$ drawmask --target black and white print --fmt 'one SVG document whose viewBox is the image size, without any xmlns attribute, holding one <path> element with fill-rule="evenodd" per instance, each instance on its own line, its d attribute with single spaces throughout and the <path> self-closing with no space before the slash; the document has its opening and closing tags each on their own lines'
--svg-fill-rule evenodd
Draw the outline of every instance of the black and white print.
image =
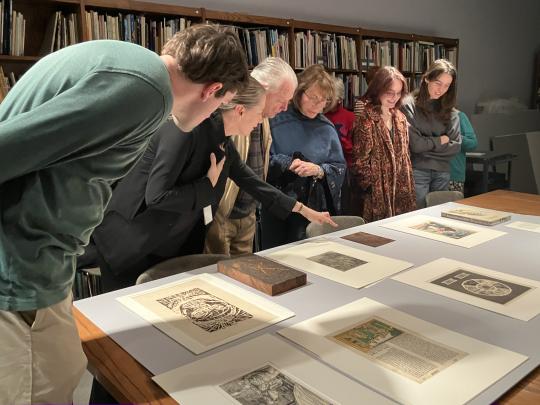
<svg viewBox="0 0 540 405">
<path fill-rule="evenodd" d="M 300 384 L 293 380 L 271 365 L 266 365 L 240 377 L 221 385 L 219 387 L 242 405 L 330 405 L 330 403 Z"/>
<path fill-rule="evenodd" d="M 192 321 L 192 323 L 208 332 L 213 332 L 225 329 L 239 322 L 252 318 L 251 314 L 199 288 L 195 288 L 165 297 L 157 299 L 157 302 L 176 313 L 181 314 Z"/>
<path fill-rule="evenodd" d="M 327 251 L 327 252 L 311 257 L 307 257 L 307 259 L 318 263 L 344 272 L 365 264 L 368 262 L 356 258 L 351 256 L 332 251 Z"/>
<path fill-rule="evenodd" d="M 514 283 L 480 274 L 464 269 L 460 269 L 450 272 L 444 276 L 430 282 L 445 288 L 446 288 L 504 305 L 525 293 L 531 289 L 531 287 Z"/>
</svg>

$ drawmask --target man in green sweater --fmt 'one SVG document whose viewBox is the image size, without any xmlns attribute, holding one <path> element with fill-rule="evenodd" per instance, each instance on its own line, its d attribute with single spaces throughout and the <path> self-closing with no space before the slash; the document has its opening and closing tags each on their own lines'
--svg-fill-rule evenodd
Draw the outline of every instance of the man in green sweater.
<svg viewBox="0 0 540 405">
<path fill-rule="evenodd" d="M 189 131 L 207 117 L 223 102 L 227 102 L 247 83 L 248 71 L 241 45 L 232 31 L 209 25 L 199 25 L 178 33 L 164 48 L 161 57 L 138 45 L 117 41 L 93 41 L 71 46 L 47 56 L 34 65 L 18 82 L 0 105 L 0 365 L 0 404 L 33 403 L 71 403 L 73 392 L 87 364 L 71 312 L 71 292 L 76 256 L 82 253 L 94 228 L 99 224 L 111 195 L 111 184 L 125 175 L 141 155 L 154 131 L 172 114 L 174 121 L 183 131 Z M 214 163 L 210 170 L 218 171 L 220 166 Z"/>
</svg>

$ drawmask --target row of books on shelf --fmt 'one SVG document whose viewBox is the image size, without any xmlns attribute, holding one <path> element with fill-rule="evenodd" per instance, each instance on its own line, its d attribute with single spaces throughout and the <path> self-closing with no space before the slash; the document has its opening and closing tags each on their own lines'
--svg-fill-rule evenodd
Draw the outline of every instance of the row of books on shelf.
<svg viewBox="0 0 540 405">
<path fill-rule="evenodd" d="M 339 35 L 319 32 L 309 30 L 295 33 L 296 38 L 295 45 L 296 68 L 304 68 L 314 64 L 320 63 L 331 69 L 358 70 L 358 65 L 355 38 Z"/>
<path fill-rule="evenodd" d="M 176 32 L 183 30 L 191 25 L 191 20 L 184 18 L 153 18 L 143 15 L 125 14 L 119 13 L 115 15 L 104 14 L 96 11 L 87 11 L 85 16 L 87 30 L 86 35 L 89 40 L 100 39 L 107 39 L 120 40 L 138 44 L 156 52 L 160 52 L 164 44 L 173 37 Z"/>
<path fill-rule="evenodd" d="M 268 56 L 280 57 L 289 63 L 289 42 L 287 33 L 279 33 L 277 29 L 263 28 L 265 29 L 258 29 L 235 28 L 246 53 L 249 66 L 255 66 Z"/>
<path fill-rule="evenodd" d="M 23 56 L 24 52 L 26 21 L 22 13 L 13 10 L 12 4 L 12 0 L 2 0 L 0 3 L 0 50 L 2 54 L 16 56 Z"/>
<path fill-rule="evenodd" d="M 354 110 L 354 105 L 356 101 L 362 93 L 362 89 L 365 91 L 367 88 L 367 83 L 364 76 L 353 74 L 336 74 L 336 77 L 342 80 L 344 84 L 344 90 L 345 90 L 343 102 L 343 106 L 348 109 Z"/>
<path fill-rule="evenodd" d="M 457 52 L 456 48 L 448 48 L 441 44 L 436 44 L 432 42 L 422 41 L 417 41 L 415 44 L 415 62 L 416 72 L 419 73 L 426 71 L 431 63 L 435 60 L 440 59 L 446 59 L 455 65 L 457 61 Z"/>
<path fill-rule="evenodd" d="M 389 41 L 365 40 L 362 45 L 361 52 L 362 67 L 367 68 L 370 66 L 393 66 L 402 72 L 409 72 L 413 71 L 413 64 L 414 42 L 399 42 Z"/>
<path fill-rule="evenodd" d="M 457 61 L 457 49 L 453 47 L 447 47 L 443 44 L 435 44 L 434 42 L 420 41 L 399 42 L 395 41 L 385 41 L 369 39 L 362 42 L 361 53 L 362 68 L 364 69 L 370 66 L 393 66 L 405 73 L 412 72 L 420 73 L 426 70 L 434 60 L 443 58 L 447 59 L 455 65 Z"/>
<path fill-rule="evenodd" d="M 1 65 L 0 68 L 0 102 L 4 99 L 9 91 L 15 84 L 17 80 L 14 73 L 12 72 L 6 74 L 3 69 Z"/>
<path fill-rule="evenodd" d="M 65 14 L 61 11 L 56 11 L 49 20 L 40 51 L 40 55 L 44 55 L 58 50 L 67 46 L 75 44 L 79 42 L 77 15 L 75 13 Z"/>
</svg>

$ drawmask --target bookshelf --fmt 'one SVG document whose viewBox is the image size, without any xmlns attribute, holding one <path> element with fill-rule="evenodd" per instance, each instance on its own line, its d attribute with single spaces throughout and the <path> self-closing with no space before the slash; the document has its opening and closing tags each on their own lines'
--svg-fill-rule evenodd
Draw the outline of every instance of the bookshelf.
<svg viewBox="0 0 540 405">
<path fill-rule="evenodd" d="M 269 56 L 280 57 L 291 64 L 291 56 L 293 52 L 293 44 L 290 39 L 291 37 L 291 20 L 268 17 L 263 17 L 229 12 L 210 10 L 204 10 L 204 20 L 207 22 L 217 23 L 233 27 L 238 35 L 246 53 L 249 67 L 252 68 L 265 58 Z"/>
<path fill-rule="evenodd" d="M 393 65 L 402 71 L 407 79 L 411 90 L 415 88 L 426 65 L 435 58 L 446 57 L 457 65 L 459 41 L 455 39 L 396 32 L 371 30 L 359 27 L 340 26 L 292 19 L 250 15 L 232 12 L 131 0 L 0 0 L 1 5 L 7 5 L 23 16 L 19 18 L 18 28 L 23 26 L 20 18 L 24 18 L 24 34 L 13 34 L 24 43 L 24 51 L 19 56 L 0 52 L 0 66 L 7 78 L 6 89 L 33 64 L 46 54 L 73 43 L 95 39 L 119 39 L 137 43 L 159 52 L 164 42 L 178 30 L 195 23 L 214 22 L 234 27 L 243 45 L 251 68 L 266 56 L 278 56 L 288 61 L 298 73 L 311 63 L 323 63 L 331 73 L 344 81 L 346 92 L 345 106 L 352 108 L 355 99 L 367 89 L 366 75 L 371 67 L 387 64 Z M 5 83 L 0 76 L 0 84 Z"/>
</svg>

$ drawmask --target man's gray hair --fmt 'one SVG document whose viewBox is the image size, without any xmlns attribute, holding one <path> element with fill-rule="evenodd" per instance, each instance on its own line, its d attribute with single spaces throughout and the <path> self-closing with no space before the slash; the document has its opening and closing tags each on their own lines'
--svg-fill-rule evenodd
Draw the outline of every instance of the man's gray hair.
<svg viewBox="0 0 540 405">
<path fill-rule="evenodd" d="M 344 84 L 343 80 L 339 77 L 334 77 L 335 95 L 336 100 L 343 100 L 345 96 L 345 91 Z"/>
<path fill-rule="evenodd" d="M 290 81 L 296 89 L 298 83 L 297 76 L 289 64 L 279 57 L 267 57 L 252 70 L 251 75 L 267 89 L 268 92 L 275 92 L 282 86 L 285 81 Z"/>
</svg>

